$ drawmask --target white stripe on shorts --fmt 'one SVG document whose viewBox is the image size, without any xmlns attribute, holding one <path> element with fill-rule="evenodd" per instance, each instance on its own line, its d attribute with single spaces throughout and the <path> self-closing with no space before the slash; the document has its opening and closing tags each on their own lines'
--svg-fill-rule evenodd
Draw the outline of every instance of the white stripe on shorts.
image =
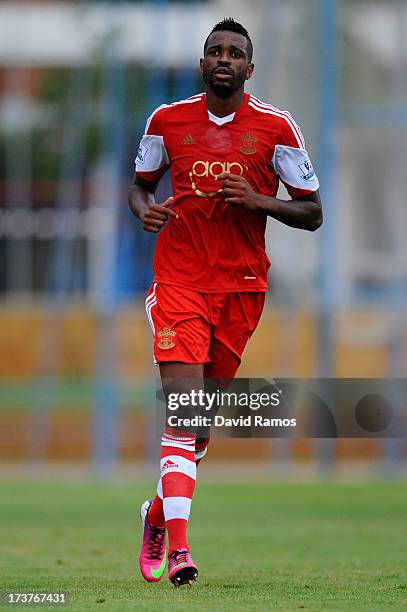
<svg viewBox="0 0 407 612">
<path fill-rule="evenodd" d="M 152 292 L 147 298 L 145 304 L 146 302 L 146 312 L 149 323 L 153 333 L 155 336 L 155 328 L 153 320 L 151 313 L 152 308 L 157 304 L 157 300 L 156 296 L 155 291 L 157 284 L 158 283 L 154 283 Z"/>
</svg>

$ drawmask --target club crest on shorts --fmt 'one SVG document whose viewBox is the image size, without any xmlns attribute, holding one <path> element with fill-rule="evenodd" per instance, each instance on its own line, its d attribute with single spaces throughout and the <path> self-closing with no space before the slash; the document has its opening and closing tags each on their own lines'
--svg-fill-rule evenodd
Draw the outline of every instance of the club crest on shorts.
<svg viewBox="0 0 407 612">
<path fill-rule="evenodd" d="M 165 327 L 157 333 L 159 338 L 158 347 L 162 349 L 169 349 L 175 346 L 174 337 L 176 336 L 176 332 L 172 329 L 168 327 Z"/>
</svg>

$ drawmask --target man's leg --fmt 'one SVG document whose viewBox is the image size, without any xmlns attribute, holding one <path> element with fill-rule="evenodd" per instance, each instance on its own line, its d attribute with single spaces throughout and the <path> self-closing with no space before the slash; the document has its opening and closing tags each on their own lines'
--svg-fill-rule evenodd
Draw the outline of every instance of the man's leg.
<svg viewBox="0 0 407 612">
<path fill-rule="evenodd" d="M 148 516 L 151 524 L 158 528 L 165 528 L 165 519 L 163 505 L 162 481 L 160 476 L 157 488 L 157 492 L 148 512 Z M 197 467 L 205 456 L 207 452 L 207 448 L 210 440 L 208 433 L 208 437 L 197 437 L 195 443 L 195 463 Z"/>
<path fill-rule="evenodd" d="M 204 374 L 205 388 L 207 392 L 215 392 L 219 389 L 226 390 L 232 382 L 240 366 L 242 354 L 249 339 L 256 328 L 264 306 L 265 293 L 248 293 L 214 294 L 210 296 L 212 302 L 213 326 L 209 351 L 209 358 L 204 367 Z M 210 440 L 210 428 L 206 430 L 201 430 L 203 447 L 205 453 Z M 211 412 L 212 419 L 217 411 L 216 405 Z M 198 450 L 198 439 L 196 447 Z"/>
<path fill-rule="evenodd" d="M 187 528 L 196 478 L 195 449 L 196 434 L 194 430 L 187 431 L 183 429 L 178 430 L 166 426 L 162 439 L 161 462 L 161 478 L 163 498 L 163 511 L 168 532 L 169 553 L 180 548 L 189 548 L 187 537 Z M 168 380 L 172 389 L 176 388 L 178 393 L 189 393 L 191 389 L 187 381 L 191 380 L 194 387 L 203 380 L 203 365 L 169 362 L 160 364 L 160 373 L 165 393 Z M 193 417 L 193 413 L 187 415 Z"/>
<path fill-rule="evenodd" d="M 168 535 L 169 578 L 177 586 L 192 582 L 199 572 L 190 555 L 190 549 L 187 537 L 187 531 L 192 499 L 195 487 L 196 475 L 195 449 L 196 435 L 195 429 L 176 428 L 166 425 L 161 442 L 161 474 L 156 495 L 148 512 L 148 520 L 151 525 L 161 528 L 165 525 Z M 165 362 L 160 364 L 160 371 L 164 392 L 167 397 L 170 392 L 185 393 L 189 394 L 191 390 L 203 387 L 203 364 L 187 364 L 179 362 Z M 192 417 L 199 414 L 199 408 L 191 406 L 183 408 L 183 417 Z"/>
<path fill-rule="evenodd" d="M 160 371 L 161 377 L 164 381 L 169 379 L 172 380 L 177 378 L 183 380 L 188 379 L 201 380 L 203 375 L 203 365 L 199 364 L 188 364 L 169 362 L 160 364 Z M 163 494 L 162 477 L 160 477 L 157 488 L 157 493 L 153 501 L 149 510 L 148 515 L 151 524 L 159 528 L 165 527 L 166 523 L 163 504 Z M 206 454 L 209 437 L 207 438 L 196 438 L 195 443 L 194 460 L 197 467 Z M 161 443 L 166 445 L 167 450 L 171 449 L 168 435 L 164 432 Z M 163 450 L 160 458 L 163 458 Z"/>
<path fill-rule="evenodd" d="M 168 392 L 189 393 L 195 388 L 203 388 L 203 364 L 207 362 L 211 330 L 206 297 L 199 293 L 174 286 L 154 283 L 150 290 L 146 300 L 147 316 L 154 335 L 154 361 L 159 364 L 164 393 L 168 397 Z M 187 537 L 187 528 L 196 475 L 195 447 L 196 443 L 196 429 L 188 430 L 167 426 L 162 437 L 161 464 L 161 477 L 158 484 L 157 494 L 152 502 L 147 501 L 142 507 L 147 507 L 144 524 L 144 534 L 150 533 L 151 529 L 168 531 L 169 543 L 169 579 L 177 585 L 189 582 L 188 575 L 194 579 L 197 573 L 196 567 L 192 564 Z M 177 416 L 182 412 L 184 417 L 199 415 L 199 409 L 190 404 L 170 413 Z M 143 576 L 150 582 L 147 563 L 140 561 L 140 565 Z M 198 448 L 197 460 L 202 457 L 205 450 L 201 443 Z M 191 567 L 195 571 L 181 572 L 180 576 L 176 576 L 179 565 L 186 570 Z M 145 557 L 148 563 L 148 542 L 141 551 L 146 550 Z M 159 560 L 163 562 L 164 556 L 161 548 Z M 181 557 L 172 555 L 178 551 L 182 551 Z M 156 546 L 152 541 L 151 551 Z"/>
<path fill-rule="evenodd" d="M 202 375 L 200 370 L 202 365 L 178 364 L 169 363 L 161 364 L 160 371 L 166 373 L 161 377 L 166 378 L 175 378 L 173 365 L 175 365 L 175 375 L 178 371 L 183 375 L 177 377 L 184 379 L 188 378 L 201 379 Z M 161 528 L 165 527 L 165 519 L 163 505 L 162 479 L 160 477 L 157 488 L 157 493 L 152 503 L 148 514 L 150 523 L 156 527 Z M 195 443 L 195 461 L 197 467 L 206 454 L 209 441 L 209 434 L 208 437 L 197 437 Z M 181 370 L 178 366 L 185 366 Z"/>
</svg>

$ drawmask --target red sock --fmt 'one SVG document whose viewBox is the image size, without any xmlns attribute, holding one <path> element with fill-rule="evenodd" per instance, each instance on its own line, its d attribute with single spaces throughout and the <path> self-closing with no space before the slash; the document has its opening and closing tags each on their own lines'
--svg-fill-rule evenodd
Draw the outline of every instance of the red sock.
<svg viewBox="0 0 407 612">
<path fill-rule="evenodd" d="M 163 496 L 163 509 L 168 533 L 169 551 L 185 547 L 189 549 L 187 537 L 187 528 L 195 485 L 196 475 L 195 452 L 195 435 L 182 432 L 176 432 L 166 429 L 162 438 L 161 465 L 161 473 Z"/>
<path fill-rule="evenodd" d="M 151 525 L 161 529 L 165 527 L 165 521 L 162 498 L 157 494 L 154 499 L 148 513 L 148 519 Z M 196 440 L 195 451 L 195 462 L 197 467 L 206 454 L 209 442 L 209 438 L 201 438 Z M 161 489 L 161 495 L 162 493 L 161 479 L 158 488 Z"/>
<path fill-rule="evenodd" d="M 195 461 L 197 466 L 198 466 L 202 459 L 203 459 L 207 452 L 207 447 L 209 443 L 210 438 L 199 438 L 196 440 L 195 451 Z"/>
<path fill-rule="evenodd" d="M 169 553 L 174 550 L 177 550 L 181 548 L 185 548 L 190 549 L 187 537 L 187 533 L 188 521 L 183 519 L 172 519 L 166 522 L 166 526 L 168 531 L 169 545 Z"/>
<path fill-rule="evenodd" d="M 161 529 L 165 527 L 165 519 L 163 509 L 163 500 L 157 495 L 156 495 L 148 512 L 148 519 L 149 523 L 153 526 Z"/>
</svg>

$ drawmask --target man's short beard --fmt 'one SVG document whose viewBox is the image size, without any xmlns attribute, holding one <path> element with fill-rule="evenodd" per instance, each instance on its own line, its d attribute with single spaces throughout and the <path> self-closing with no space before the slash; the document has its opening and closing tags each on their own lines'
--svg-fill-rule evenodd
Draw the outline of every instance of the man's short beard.
<svg viewBox="0 0 407 612">
<path fill-rule="evenodd" d="M 228 83 L 214 82 L 216 79 L 216 75 L 208 74 L 203 73 L 203 80 L 215 94 L 217 96 L 220 98 L 226 99 L 231 96 L 244 85 L 246 79 L 244 74 L 235 75 L 232 82 Z"/>
<path fill-rule="evenodd" d="M 232 86 L 228 86 L 224 84 L 220 83 L 210 83 L 210 88 L 217 97 L 225 99 L 229 98 L 236 90 L 236 88 Z"/>
</svg>

